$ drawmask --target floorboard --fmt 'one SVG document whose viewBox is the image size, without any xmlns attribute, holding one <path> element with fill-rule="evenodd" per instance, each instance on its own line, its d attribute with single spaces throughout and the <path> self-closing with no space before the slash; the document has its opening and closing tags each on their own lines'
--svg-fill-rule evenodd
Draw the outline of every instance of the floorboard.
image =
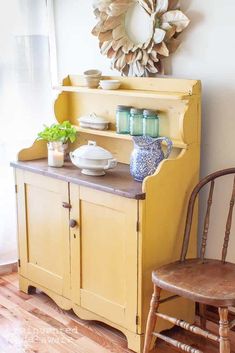
<svg viewBox="0 0 235 353">
<path fill-rule="evenodd" d="M 0 276 L 0 353 L 7 353 L 112 353 L 132 353 L 127 348 L 127 343 L 124 335 L 120 332 L 104 324 L 92 321 L 87 321 L 79 319 L 72 311 L 64 311 L 57 306 L 48 296 L 43 293 L 38 291 L 33 295 L 29 295 L 19 291 L 17 272 Z M 205 353 L 218 353 L 218 345 L 209 342 L 204 339 L 184 331 L 178 328 L 174 328 L 165 334 L 200 349 Z M 152 353 L 175 353 L 177 351 L 162 341 L 158 340 L 157 344 Z M 217 334 L 218 329 L 217 325 L 209 321 L 206 327 Z M 232 353 L 235 353 L 235 332 L 230 333 Z"/>
</svg>

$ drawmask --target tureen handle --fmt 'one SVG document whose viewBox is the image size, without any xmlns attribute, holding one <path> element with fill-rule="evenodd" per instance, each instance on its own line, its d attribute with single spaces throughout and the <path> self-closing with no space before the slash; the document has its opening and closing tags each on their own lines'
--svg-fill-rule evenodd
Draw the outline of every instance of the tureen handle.
<svg viewBox="0 0 235 353">
<path fill-rule="evenodd" d="M 104 168 L 104 170 L 115 168 L 117 165 L 117 160 L 115 159 L 110 159 L 109 158 L 108 163 Z"/>
</svg>

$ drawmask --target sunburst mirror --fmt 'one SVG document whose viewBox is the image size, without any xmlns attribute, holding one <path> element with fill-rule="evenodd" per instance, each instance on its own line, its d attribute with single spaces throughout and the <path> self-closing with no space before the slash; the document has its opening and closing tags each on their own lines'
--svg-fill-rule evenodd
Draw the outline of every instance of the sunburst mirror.
<svg viewBox="0 0 235 353">
<path fill-rule="evenodd" d="M 175 0 L 95 0 L 93 5 L 94 9 L 94 13 L 98 21 L 96 25 L 92 30 L 92 34 L 98 37 L 100 49 L 101 53 L 111 59 L 113 69 L 117 69 L 125 76 L 153 76 L 159 73 L 163 73 L 162 58 L 167 57 L 177 49 L 180 43 L 178 36 L 188 25 L 190 21 L 186 15 L 181 11 L 179 1 Z M 133 18 L 138 19 L 138 15 L 140 20 L 133 22 Z"/>
</svg>

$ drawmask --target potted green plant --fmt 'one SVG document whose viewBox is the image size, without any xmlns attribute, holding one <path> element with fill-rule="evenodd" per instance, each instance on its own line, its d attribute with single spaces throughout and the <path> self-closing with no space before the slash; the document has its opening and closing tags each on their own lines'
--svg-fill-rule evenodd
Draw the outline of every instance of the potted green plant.
<svg viewBox="0 0 235 353">
<path fill-rule="evenodd" d="M 50 126 L 45 125 L 44 129 L 40 132 L 38 134 L 37 140 L 43 140 L 47 141 L 48 151 L 48 165 L 54 167 L 62 167 L 64 163 L 64 152 L 67 147 L 68 141 L 73 142 L 76 140 L 77 132 L 75 128 L 71 124 L 69 121 L 65 121 L 60 124 L 53 124 Z"/>
</svg>

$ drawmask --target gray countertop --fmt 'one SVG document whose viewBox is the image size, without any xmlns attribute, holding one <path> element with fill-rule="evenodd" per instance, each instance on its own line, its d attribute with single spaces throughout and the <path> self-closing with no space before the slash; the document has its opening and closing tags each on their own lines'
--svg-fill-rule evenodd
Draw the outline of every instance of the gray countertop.
<svg viewBox="0 0 235 353">
<path fill-rule="evenodd" d="M 31 172 L 40 174 L 54 178 L 81 185 L 114 194 L 129 198 L 136 199 L 145 199 L 145 194 L 142 190 L 142 183 L 136 181 L 131 177 L 129 169 L 129 165 L 119 163 L 115 169 L 108 170 L 104 176 L 89 176 L 82 174 L 80 170 L 70 162 L 65 162 L 64 166 L 61 168 L 48 167 L 47 163 L 47 159 L 38 159 L 40 160 L 24 161 L 20 161 L 12 162 L 11 165 L 13 167 L 23 169 Z"/>
</svg>

